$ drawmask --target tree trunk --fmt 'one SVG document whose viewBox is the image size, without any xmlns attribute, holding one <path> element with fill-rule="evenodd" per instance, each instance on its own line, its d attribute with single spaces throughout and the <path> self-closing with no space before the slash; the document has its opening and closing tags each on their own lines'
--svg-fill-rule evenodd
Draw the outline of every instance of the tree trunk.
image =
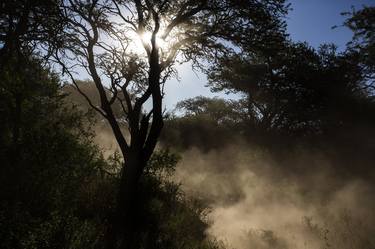
<svg viewBox="0 0 375 249">
<path fill-rule="evenodd" d="M 125 159 L 125 164 L 121 173 L 120 186 L 117 198 L 117 203 L 115 215 L 112 224 L 113 227 L 111 232 L 115 234 L 112 239 L 115 239 L 109 244 L 113 244 L 108 248 L 135 249 L 139 248 L 139 234 L 140 230 L 139 227 L 138 196 L 138 187 L 141 176 L 146 163 L 142 156 L 141 150 L 130 150 L 130 152 Z"/>
</svg>

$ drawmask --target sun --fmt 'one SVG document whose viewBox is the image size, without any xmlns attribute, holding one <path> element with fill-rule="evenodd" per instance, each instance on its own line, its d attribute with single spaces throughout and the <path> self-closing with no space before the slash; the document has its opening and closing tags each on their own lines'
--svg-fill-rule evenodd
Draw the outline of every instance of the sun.
<svg viewBox="0 0 375 249">
<path fill-rule="evenodd" d="M 168 46 L 168 44 L 165 40 L 160 37 L 159 32 L 156 36 L 156 43 L 159 48 L 163 50 L 166 50 Z M 140 38 L 142 42 L 147 44 L 151 44 L 152 33 L 148 31 L 147 31 L 140 34 Z"/>
<path fill-rule="evenodd" d="M 152 32 L 148 31 L 146 31 L 140 34 L 136 32 L 132 34 L 127 34 L 130 39 L 130 40 L 128 48 L 132 53 L 135 53 L 139 55 L 146 55 L 146 51 L 144 45 L 144 44 L 151 45 Z M 171 43 L 166 40 L 162 39 L 160 34 L 159 33 L 156 37 L 156 43 L 158 47 L 163 53 L 167 52 L 170 47 Z M 161 33 L 163 32 L 158 32 Z"/>
</svg>

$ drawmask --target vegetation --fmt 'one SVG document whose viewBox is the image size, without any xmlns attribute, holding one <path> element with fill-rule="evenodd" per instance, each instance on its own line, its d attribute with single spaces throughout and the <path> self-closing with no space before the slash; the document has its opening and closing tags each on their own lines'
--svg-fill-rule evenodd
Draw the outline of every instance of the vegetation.
<svg viewBox="0 0 375 249">
<path fill-rule="evenodd" d="M 61 95 L 61 86 L 57 77 L 47 69 L 42 67 L 37 59 L 28 58 L 24 69 L 16 74 L 6 71 L 2 76 L 2 105 L 1 114 L 6 122 L 2 123 L 1 132 L 1 210 L 0 214 L 1 248 L 96 248 L 105 242 L 104 234 L 109 227 L 108 220 L 115 214 L 116 194 L 120 180 L 118 173 L 122 163 L 117 156 L 106 162 L 97 147 L 91 143 L 92 134 L 88 126 L 91 119 L 75 109 L 64 104 L 66 96 Z M 141 182 L 141 191 L 137 197 L 141 206 L 136 207 L 142 218 L 138 219 L 142 241 L 142 248 L 216 248 L 220 246 L 207 238 L 205 231 L 208 225 L 205 219 L 206 209 L 199 201 L 184 196 L 178 185 L 169 179 L 178 160 L 178 156 L 167 151 L 160 151 L 151 158 Z M 17 107 L 17 97 L 21 97 Z"/>
<path fill-rule="evenodd" d="M 110 0 L 76 1 L 23 0 L 1 2 L 0 15 L 0 183 L 0 247 L 5 249 L 30 248 L 177 249 L 203 249 L 224 248 L 224 244 L 206 233 L 210 226 L 207 201 L 185 194 L 173 179 L 180 154 L 194 146 L 207 152 L 239 141 L 247 146 L 255 146 L 276 161 L 282 170 L 302 175 L 315 170 L 308 161 L 300 171 L 295 170 L 292 160 L 301 149 L 327 154 L 333 163 L 335 173 L 341 177 L 356 177 L 370 181 L 375 179 L 375 171 L 372 166 L 375 161 L 373 137 L 375 133 L 374 72 L 374 7 L 367 7 L 349 14 L 345 25 L 354 31 L 354 38 L 345 51 L 339 53 L 333 44 L 324 44 L 318 49 L 289 40 L 283 19 L 290 6 L 283 0 L 255 1 L 212 0 L 206 1 L 184 0 L 174 1 Z M 176 107 L 180 114 L 163 112 L 164 83 L 177 75 L 176 64 L 190 62 L 194 68 L 208 74 L 208 84 L 212 91 L 237 93 L 240 99 L 232 100 L 200 96 L 182 101 Z M 119 149 L 107 159 L 93 140 L 95 133 L 92 126 L 105 121 L 113 134 Z M 289 248 L 271 230 L 248 232 L 249 239 L 255 248 Z M 327 241 L 326 230 L 306 219 L 307 227 L 317 233 L 320 239 Z M 370 240 L 357 239 L 353 247 L 364 248 L 372 245 Z M 76 75 L 87 73 L 87 81 Z"/>
</svg>

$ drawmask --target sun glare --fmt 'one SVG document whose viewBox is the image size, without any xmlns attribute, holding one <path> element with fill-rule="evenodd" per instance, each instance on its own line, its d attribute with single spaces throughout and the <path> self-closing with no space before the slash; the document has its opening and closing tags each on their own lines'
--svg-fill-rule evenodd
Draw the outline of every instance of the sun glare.
<svg viewBox="0 0 375 249">
<path fill-rule="evenodd" d="M 139 54 L 144 54 L 145 52 L 144 44 L 152 45 L 151 44 L 152 32 L 146 31 L 145 33 L 139 34 L 135 33 L 135 34 L 131 36 L 131 42 L 129 47 L 128 48 L 133 52 Z M 156 43 L 160 50 L 161 49 L 165 53 L 168 49 L 170 45 L 167 41 L 163 40 L 159 34 L 156 38 Z"/>
<path fill-rule="evenodd" d="M 148 31 L 140 35 L 141 41 L 147 44 L 151 44 L 152 33 Z M 162 39 L 158 34 L 156 37 L 156 42 L 157 46 L 163 50 L 167 49 L 168 44 L 167 43 L 166 41 Z"/>
</svg>

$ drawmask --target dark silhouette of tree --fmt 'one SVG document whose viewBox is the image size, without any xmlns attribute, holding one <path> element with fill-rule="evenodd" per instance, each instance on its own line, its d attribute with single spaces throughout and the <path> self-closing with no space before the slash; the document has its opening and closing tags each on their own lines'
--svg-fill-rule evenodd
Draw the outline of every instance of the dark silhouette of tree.
<svg viewBox="0 0 375 249">
<path fill-rule="evenodd" d="M 0 66 L 4 64 L 9 60 L 21 55 L 29 56 L 36 53 L 42 47 L 47 48 L 47 44 L 53 40 L 56 44 L 59 38 L 56 32 L 62 28 L 62 23 L 57 21 L 59 0 L 22 0 L 18 1 L 6 0 L 1 2 L 0 7 Z"/>
<path fill-rule="evenodd" d="M 219 148 L 225 144 L 229 144 L 238 137 L 242 135 L 243 128 L 243 119 L 246 115 L 243 107 L 241 103 L 237 101 L 227 100 L 219 98 L 212 98 L 201 96 L 184 100 L 178 103 L 174 112 L 166 118 L 166 126 L 162 133 L 161 140 L 161 144 L 167 147 L 171 146 L 175 149 L 185 150 L 191 147 L 195 147 L 205 151 L 215 148 Z"/>
<path fill-rule="evenodd" d="M 88 102 L 86 100 L 76 89 L 74 85 L 68 83 L 63 85 L 65 86 L 61 90 L 69 96 L 66 99 L 68 103 L 66 104 L 71 104 L 76 106 L 84 112 L 87 113 L 87 112 L 94 115 L 98 121 L 102 120 L 103 118 L 101 114 L 92 109 Z M 90 98 L 91 102 L 96 106 L 100 106 L 100 96 L 99 96 L 95 86 L 92 81 L 85 81 L 77 80 L 77 85 L 78 83 L 80 89 L 86 96 Z M 113 111 L 116 118 L 123 118 L 123 111 L 121 103 L 116 99 L 112 106 Z M 106 88 L 106 93 L 109 99 L 110 95 L 111 97 L 111 92 Z"/>
<path fill-rule="evenodd" d="M 108 220 L 114 210 L 120 177 L 115 171 L 122 162 L 116 154 L 106 161 L 92 140 L 93 134 L 90 128 L 94 123 L 92 117 L 84 115 L 80 110 L 87 111 L 87 105 L 83 102 L 75 102 L 84 106 L 73 107 L 69 101 L 72 96 L 67 96 L 67 86 L 62 85 L 57 75 L 44 65 L 43 60 L 28 57 L 24 64 L 15 64 L 19 67 L 7 65 L 0 74 L 0 113 L 1 119 L 0 132 L 0 248 L 5 249 L 46 248 L 105 248 L 103 234 L 109 226 Z M 140 203 L 137 207 L 142 215 L 136 220 L 142 228 L 142 248 L 222 248 L 219 244 L 207 236 L 205 232 L 209 225 L 204 218 L 206 206 L 198 200 L 185 197 L 178 184 L 174 183 L 171 178 L 179 156 L 166 150 L 155 152 L 147 164 L 140 185 L 142 190 L 137 193 Z M 91 86 L 82 81 L 81 86 Z M 90 94 L 90 90 L 83 88 L 86 93 Z"/>
<path fill-rule="evenodd" d="M 234 123 L 240 122 L 240 114 L 235 115 L 236 111 L 240 111 L 236 101 L 229 101 L 231 100 L 226 101 L 222 99 L 216 98 L 210 98 L 202 96 L 197 97 L 181 101 L 175 106 L 178 111 L 184 111 L 184 115 L 188 116 L 209 115 L 208 119 L 214 120 L 217 124 Z"/>
<path fill-rule="evenodd" d="M 60 35 L 65 38 L 64 42 L 57 45 L 54 55 L 55 62 L 62 66 L 64 72 L 92 107 L 109 122 L 124 159 L 124 165 L 121 169 L 122 178 L 118 198 L 118 212 L 115 219 L 114 231 L 115 237 L 109 239 L 114 243 L 125 234 L 123 246 L 130 248 L 138 248 L 135 234 L 138 229 L 136 225 L 136 210 L 137 186 L 143 171 L 155 148 L 163 126 L 163 86 L 167 79 L 176 74 L 173 65 L 191 60 L 195 66 L 203 66 L 202 61 L 213 59 L 220 55 L 233 51 L 233 47 L 227 44 L 231 41 L 234 45 L 243 42 L 244 32 L 255 39 L 269 29 L 274 30 L 281 27 L 272 24 L 280 23 L 279 17 L 287 11 L 283 0 L 276 0 L 263 2 L 255 1 L 197 1 L 193 0 L 183 1 L 86 1 L 63 1 L 61 8 L 61 21 L 65 26 Z M 89 74 L 98 92 L 100 99 L 100 106 L 96 105 L 80 88 L 75 76 L 79 68 Z M 116 118 L 112 105 L 117 101 L 122 104 L 123 118 Z M 123 123 L 127 125 L 130 137 L 129 142 L 119 126 Z M 143 107 L 147 101 L 151 101 L 151 108 L 147 109 Z M 106 94 L 107 90 L 111 92 L 111 97 Z M 126 224 L 123 232 L 122 225 Z"/>
<path fill-rule="evenodd" d="M 77 204 L 82 196 L 80 190 L 83 182 L 87 182 L 98 173 L 97 169 L 101 168 L 105 163 L 95 146 L 90 142 L 91 132 L 85 124 L 83 115 L 63 104 L 63 98 L 59 90 L 59 78 L 47 68 L 43 67 L 40 60 L 33 58 L 24 59 L 24 64 L 8 65 L 0 72 L 0 115 L 2 119 L 0 126 L 0 228 L 1 248 L 53 247 L 58 248 L 68 247 L 67 237 L 73 221 L 70 216 L 79 208 Z M 65 226 L 57 221 L 66 220 Z M 56 232 L 60 236 L 53 237 Z"/>
<path fill-rule="evenodd" d="M 352 41 L 348 44 L 350 49 L 358 53 L 361 59 L 362 65 L 364 69 L 368 81 L 366 86 L 368 90 L 370 90 L 373 95 L 374 93 L 374 83 L 375 75 L 374 77 L 375 65 L 375 7 L 365 7 L 359 10 L 354 10 L 351 12 L 342 13 L 349 18 L 345 21 L 344 25 L 351 29 L 354 33 Z"/>
<path fill-rule="evenodd" d="M 237 55 L 221 58 L 219 64 L 210 71 L 210 84 L 213 90 L 237 92 L 245 94 L 245 100 L 248 105 L 242 106 L 247 109 L 249 128 L 253 127 L 255 133 L 257 128 L 261 131 L 278 131 L 292 135 L 301 135 L 321 133 L 328 127 L 334 128 L 337 124 L 355 113 L 356 105 L 356 99 L 366 97 L 366 92 L 362 89 L 366 81 L 357 53 L 344 53 L 338 54 L 335 47 L 330 45 L 324 45 L 317 51 L 303 43 L 295 44 L 285 42 L 271 57 L 261 53 L 255 54 L 250 52 L 246 55 Z"/>
</svg>

